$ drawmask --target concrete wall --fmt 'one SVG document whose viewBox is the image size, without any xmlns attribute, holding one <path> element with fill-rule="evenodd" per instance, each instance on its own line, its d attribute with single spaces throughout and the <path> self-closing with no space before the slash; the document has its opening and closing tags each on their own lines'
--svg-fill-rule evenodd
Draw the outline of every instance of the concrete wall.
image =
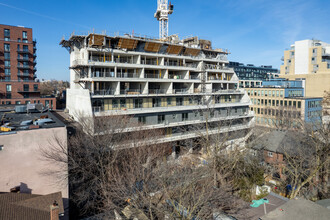
<svg viewBox="0 0 330 220">
<path fill-rule="evenodd" d="M 302 41 L 296 41 L 295 44 L 295 74 L 308 74 L 309 72 L 309 57 L 310 59 L 309 52 L 309 48 L 311 45 L 312 41 L 310 40 L 304 40 Z"/>
<path fill-rule="evenodd" d="M 67 101 L 66 106 L 69 111 L 70 115 L 71 115 L 77 119 L 78 119 L 82 117 L 92 117 L 92 108 L 89 90 L 87 89 L 67 89 Z"/>
<path fill-rule="evenodd" d="M 68 198 L 68 188 L 67 183 L 60 181 L 54 174 L 50 175 L 45 175 L 44 172 L 55 171 L 60 171 L 67 175 L 68 170 L 67 167 L 53 162 L 47 161 L 44 158 L 41 154 L 40 148 L 48 148 L 55 144 L 55 137 L 59 138 L 66 146 L 67 136 L 66 127 L 62 127 L 58 128 L 40 129 L 24 131 L 18 131 L 16 134 L 0 135 L 0 144 L 4 146 L 0 153 L 0 192 L 9 192 L 12 187 L 21 186 L 21 192 L 25 193 L 42 194 L 42 195 L 61 191 L 63 198 Z"/>
</svg>

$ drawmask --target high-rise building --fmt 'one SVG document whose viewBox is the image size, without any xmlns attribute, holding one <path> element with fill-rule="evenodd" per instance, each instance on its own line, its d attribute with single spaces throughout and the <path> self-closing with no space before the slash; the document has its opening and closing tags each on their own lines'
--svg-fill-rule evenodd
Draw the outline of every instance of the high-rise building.
<svg viewBox="0 0 330 220">
<path fill-rule="evenodd" d="M 278 69 L 274 68 L 270 65 L 254 66 L 256 65 L 250 64 L 244 65 L 243 63 L 235 62 L 230 61 L 232 62 L 229 62 L 229 67 L 233 68 L 236 74 L 239 79 L 239 86 L 240 88 L 251 87 L 261 86 L 262 85 L 262 81 L 265 81 L 271 79 L 277 78 L 279 73 Z"/>
<path fill-rule="evenodd" d="M 275 80 L 263 81 L 262 87 L 246 88 L 247 92 L 251 99 L 252 104 L 250 107 L 255 113 L 257 125 L 271 127 L 276 127 L 297 128 L 302 121 L 313 124 L 316 126 L 320 125 L 322 117 L 322 97 L 306 97 L 304 89 L 304 81 L 290 81 L 283 79 L 273 79 Z"/>
<path fill-rule="evenodd" d="M 52 108 L 56 108 L 56 102 L 55 98 L 40 98 L 40 85 L 36 78 L 36 42 L 33 38 L 31 28 L 16 26 L 4 25 L 0 25 L 0 104 L 3 105 L 26 104 L 33 103 L 41 103 Z"/>
<path fill-rule="evenodd" d="M 112 115 L 129 115 L 134 120 L 141 123 L 145 127 L 151 129 L 162 129 L 164 134 L 164 141 L 178 141 L 198 137 L 197 132 L 188 130 L 194 125 L 203 124 L 207 120 L 210 125 L 210 134 L 224 132 L 241 133 L 242 141 L 253 124 L 253 113 L 249 111 L 250 100 L 244 89 L 237 89 L 238 79 L 232 68 L 228 68 L 227 51 L 222 49 L 212 49 L 211 42 L 195 38 L 191 38 L 187 40 L 180 40 L 175 36 L 171 36 L 164 40 L 153 39 L 129 35 L 121 36 L 112 36 L 93 34 L 88 35 L 73 35 L 67 40 L 63 40 L 59 43 L 70 51 L 70 87 L 67 91 L 67 108 L 70 114 L 77 119 L 81 116 L 94 116 L 98 117 Z M 217 122 L 232 122 L 220 129 Z"/>
<path fill-rule="evenodd" d="M 284 57 L 282 58 L 283 64 L 281 67 L 280 72 L 281 73 L 280 77 L 286 78 L 291 80 L 300 79 L 306 81 L 306 90 L 305 92 L 307 96 L 323 96 L 324 91 L 330 91 L 330 44 L 323 42 L 319 40 L 303 40 L 301 41 L 297 41 L 292 45 L 290 49 L 284 51 Z"/>
</svg>

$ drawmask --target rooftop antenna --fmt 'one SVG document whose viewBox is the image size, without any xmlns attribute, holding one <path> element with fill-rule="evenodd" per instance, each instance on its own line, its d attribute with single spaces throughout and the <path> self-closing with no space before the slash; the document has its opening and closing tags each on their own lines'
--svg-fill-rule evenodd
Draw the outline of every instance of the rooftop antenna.
<svg viewBox="0 0 330 220">
<path fill-rule="evenodd" d="M 168 20 L 169 14 L 172 14 L 173 12 L 173 6 L 170 1 L 169 5 L 168 3 L 168 0 L 157 0 L 157 9 L 154 15 L 154 16 L 159 22 L 159 39 L 163 39 L 167 37 L 168 37 Z"/>
</svg>

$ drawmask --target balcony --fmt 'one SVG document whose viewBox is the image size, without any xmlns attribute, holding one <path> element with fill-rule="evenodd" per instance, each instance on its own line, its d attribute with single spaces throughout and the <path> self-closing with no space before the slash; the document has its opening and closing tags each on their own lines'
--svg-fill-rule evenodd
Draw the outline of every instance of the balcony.
<svg viewBox="0 0 330 220">
<path fill-rule="evenodd" d="M 18 65 L 17 68 L 20 69 L 30 69 L 30 66 L 28 65 Z"/>
<path fill-rule="evenodd" d="M 185 65 L 178 63 L 180 62 L 174 61 L 166 61 L 165 64 L 165 66 L 183 66 Z"/>
<path fill-rule="evenodd" d="M 33 90 L 21 89 L 16 90 L 20 93 L 40 93 L 40 90 Z"/>
<path fill-rule="evenodd" d="M 22 77 L 26 77 L 27 75 L 27 77 L 31 75 L 28 73 L 18 73 L 17 76 Z"/>
<path fill-rule="evenodd" d="M 200 80 L 200 77 L 199 76 L 195 76 L 191 75 L 189 78 L 193 80 Z"/>
<path fill-rule="evenodd" d="M 145 74 L 145 78 L 158 79 L 163 79 L 164 77 L 164 75 L 156 74 Z"/>
<path fill-rule="evenodd" d="M 111 89 L 107 89 L 109 90 L 95 90 L 93 94 L 94 95 L 99 95 L 103 96 L 108 95 L 114 95 L 115 94 L 115 90 Z"/>
<path fill-rule="evenodd" d="M 136 95 L 141 94 L 141 90 L 139 89 L 128 89 L 124 90 L 120 90 L 120 94 L 123 95 Z"/>
<path fill-rule="evenodd" d="M 22 49 L 21 51 L 21 49 L 17 49 L 17 52 L 20 53 L 30 53 L 30 51 L 26 49 Z"/>
<path fill-rule="evenodd" d="M 133 64 L 133 59 L 129 58 L 125 58 L 123 57 L 121 58 L 116 58 L 115 61 L 117 63 L 122 63 Z"/>
<path fill-rule="evenodd" d="M 124 72 L 126 73 L 117 73 L 117 77 L 120 78 L 139 78 L 139 74 L 135 73 L 130 73 Z"/>
<path fill-rule="evenodd" d="M 29 57 L 21 57 L 16 59 L 19 61 L 29 61 Z"/>
<path fill-rule="evenodd" d="M 143 60 L 142 59 L 141 64 L 150 65 L 158 65 L 157 62 L 157 60 Z"/>
<path fill-rule="evenodd" d="M 173 89 L 173 94 L 187 94 L 188 93 L 188 89 Z"/>
<path fill-rule="evenodd" d="M 149 89 L 149 94 L 166 94 L 167 90 L 165 89 Z"/>
</svg>

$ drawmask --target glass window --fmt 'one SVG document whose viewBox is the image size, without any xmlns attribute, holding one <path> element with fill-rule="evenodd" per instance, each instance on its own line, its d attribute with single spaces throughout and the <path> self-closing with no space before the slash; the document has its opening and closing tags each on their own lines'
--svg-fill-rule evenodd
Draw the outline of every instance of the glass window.
<svg viewBox="0 0 330 220">
<path fill-rule="evenodd" d="M 281 90 L 280 93 L 280 97 L 283 97 L 283 90 Z"/>
<path fill-rule="evenodd" d="M 188 113 L 182 113 L 182 121 L 184 121 L 188 120 Z"/>
<path fill-rule="evenodd" d="M 10 37 L 10 30 L 8 29 L 4 29 L 4 37 Z"/>
<path fill-rule="evenodd" d="M 10 53 L 9 52 L 5 52 L 4 55 L 5 60 L 6 59 L 10 59 Z"/>
<path fill-rule="evenodd" d="M 22 32 L 22 37 L 23 39 L 27 39 L 27 32 L 25 31 Z"/>
<path fill-rule="evenodd" d="M 172 103 L 172 98 L 170 97 L 168 98 L 167 99 L 167 105 L 171 105 Z"/>
<path fill-rule="evenodd" d="M 28 45 L 23 45 L 23 51 L 28 51 Z"/>
<path fill-rule="evenodd" d="M 24 84 L 23 87 L 24 91 L 29 91 L 29 85 L 28 84 Z"/>
<path fill-rule="evenodd" d="M 134 108 L 142 108 L 143 106 L 143 99 L 141 98 L 137 98 L 139 99 L 134 99 Z"/>
<path fill-rule="evenodd" d="M 11 91 L 11 86 L 12 85 L 8 84 L 6 86 L 6 92 L 11 92 L 12 90 Z"/>
<path fill-rule="evenodd" d="M 112 108 L 118 108 L 118 100 L 117 99 L 113 99 L 112 102 Z"/>
<path fill-rule="evenodd" d="M 120 99 L 120 106 L 121 108 L 125 108 L 126 106 L 126 99 Z M 37 86 L 38 86 L 38 85 L 37 84 Z M 37 87 L 37 89 L 38 89 L 38 88 Z"/>
<path fill-rule="evenodd" d="M 176 98 L 176 105 L 178 106 L 182 106 L 183 104 L 183 98 Z"/>
<path fill-rule="evenodd" d="M 138 122 L 144 124 L 146 124 L 146 116 L 139 116 L 138 118 Z"/>
<path fill-rule="evenodd" d="M 4 44 L 4 50 L 9 52 L 10 50 L 10 44 Z"/>
<path fill-rule="evenodd" d="M 158 124 L 164 123 L 165 119 L 165 115 L 163 114 L 159 115 L 158 116 Z"/>
<path fill-rule="evenodd" d="M 10 76 L 11 72 L 11 69 L 7 68 L 9 69 L 5 69 L 5 76 Z"/>
</svg>

